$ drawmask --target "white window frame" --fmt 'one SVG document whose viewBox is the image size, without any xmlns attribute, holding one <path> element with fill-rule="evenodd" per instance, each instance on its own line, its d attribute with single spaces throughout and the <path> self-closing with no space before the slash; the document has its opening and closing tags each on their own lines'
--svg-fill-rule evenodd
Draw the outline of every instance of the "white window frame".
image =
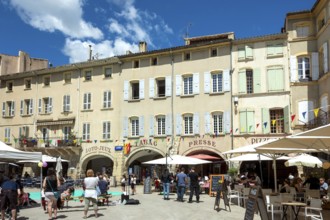
<svg viewBox="0 0 330 220">
<path fill-rule="evenodd" d="M 311 60 L 309 56 L 299 56 L 298 58 L 297 56 L 297 60 L 298 78 L 299 80 L 306 79 L 311 79 Z M 306 71 L 310 72 L 309 73 L 309 76 L 306 75 Z M 308 62 L 305 61 L 308 60 Z M 301 68 L 300 66 L 301 64 Z"/>
<path fill-rule="evenodd" d="M 194 84 L 193 79 L 193 75 L 184 75 L 186 76 L 182 76 L 183 90 L 183 95 L 193 95 L 193 86 Z"/>
<path fill-rule="evenodd" d="M 110 133 L 111 135 L 111 125 L 110 121 L 104 121 L 102 124 L 102 131 L 103 129 L 102 138 L 104 140 L 109 140 L 111 136 Z"/>
<path fill-rule="evenodd" d="M 103 94 L 103 108 L 106 109 L 111 108 L 111 91 L 104 91 Z"/>
<path fill-rule="evenodd" d="M 92 99 L 91 97 L 91 93 L 84 93 L 83 100 L 83 110 L 90 110 L 91 108 L 91 103 Z"/>
<path fill-rule="evenodd" d="M 158 136 L 162 136 L 166 135 L 166 119 L 165 115 L 159 115 L 156 117 L 157 127 L 157 134 Z"/>
<path fill-rule="evenodd" d="M 85 70 L 84 73 L 84 80 L 87 81 L 92 81 L 92 70 Z"/>
<path fill-rule="evenodd" d="M 193 135 L 194 133 L 194 118 L 192 114 L 187 114 L 183 116 L 184 128 L 184 134 L 187 135 Z"/>
<path fill-rule="evenodd" d="M 3 102 L 2 113 L 2 117 L 14 117 L 15 115 L 15 102 L 13 101 L 5 101 L 7 102 Z"/>
<path fill-rule="evenodd" d="M 68 140 L 69 139 L 72 128 L 69 126 L 65 126 L 65 128 L 64 126 L 62 130 L 63 136 L 63 140 Z"/>
<path fill-rule="evenodd" d="M 212 112 L 213 128 L 213 133 L 217 135 L 218 134 L 219 134 L 223 133 L 224 129 L 223 127 L 224 123 L 223 124 L 224 119 L 223 116 L 223 112 L 214 112 L 213 114 Z"/>
<path fill-rule="evenodd" d="M 132 117 L 130 118 L 131 128 L 131 137 L 138 137 L 139 135 L 139 118 L 137 117 Z"/>
<path fill-rule="evenodd" d="M 11 136 L 10 132 L 11 134 L 11 129 L 9 128 L 5 128 L 5 136 L 4 134 L 5 138 L 5 142 L 8 143 L 12 142 L 11 141 Z"/>
<path fill-rule="evenodd" d="M 63 112 L 69 112 L 70 110 L 70 104 L 71 100 L 70 99 L 70 95 L 64 95 L 63 98 Z"/>
<path fill-rule="evenodd" d="M 212 93 L 219 93 L 224 91 L 223 88 L 223 72 L 211 72 L 212 88 Z M 220 83 L 219 81 L 220 79 Z"/>
<path fill-rule="evenodd" d="M 87 141 L 85 140 L 90 140 L 90 123 L 83 123 L 82 138 L 82 140 Z"/>
<path fill-rule="evenodd" d="M 104 67 L 104 78 L 107 78 L 105 79 L 110 78 L 111 78 L 113 73 L 113 71 L 112 67 L 108 66 L 109 67 Z M 110 74 L 109 72 L 110 70 Z"/>
</svg>

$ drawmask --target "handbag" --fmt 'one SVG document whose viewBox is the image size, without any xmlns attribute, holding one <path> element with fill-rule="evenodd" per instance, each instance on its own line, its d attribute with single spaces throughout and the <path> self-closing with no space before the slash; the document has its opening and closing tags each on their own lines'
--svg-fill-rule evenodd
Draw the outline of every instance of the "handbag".
<svg viewBox="0 0 330 220">
<path fill-rule="evenodd" d="M 54 191 L 52 187 L 48 178 L 47 177 L 47 181 L 54 195 L 54 196 L 56 199 L 57 201 L 60 197 L 60 193 L 58 191 Z"/>
</svg>

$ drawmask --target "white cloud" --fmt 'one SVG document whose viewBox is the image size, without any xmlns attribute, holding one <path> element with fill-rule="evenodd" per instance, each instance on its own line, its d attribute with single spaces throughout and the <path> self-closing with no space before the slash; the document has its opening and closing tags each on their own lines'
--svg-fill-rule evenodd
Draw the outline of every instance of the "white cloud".
<svg viewBox="0 0 330 220">
<path fill-rule="evenodd" d="M 72 63 L 87 61 L 89 58 L 89 45 L 92 45 L 92 56 L 96 59 L 100 59 L 117 55 L 123 55 L 129 50 L 133 52 L 138 52 L 138 44 L 131 44 L 124 40 L 120 38 L 118 38 L 113 41 L 109 40 L 105 40 L 99 43 L 95 43 L 90 41 L 74 40 L 67 38 L 64 46 L 63 53 L 70 58 L 69 62 Z"/>
<path fill-rule="evenodd" d="M 98 28 L 93 26 L 91 23 L 87 22 L 82 18 L 83 12 L 82 10 L 83 2 L 82 0 L 41 0 L 43 1 L 37 0 L 10 0 L 11 5 L 14 7 L 24 22 L 40 30 L 44 31 L 53 32 L 57 30 L 70 37 L 78 38 L 82 38 L 87 37 L 95 39 L 102 39 L 103 35 L 102 31 Z"/>
</svg>

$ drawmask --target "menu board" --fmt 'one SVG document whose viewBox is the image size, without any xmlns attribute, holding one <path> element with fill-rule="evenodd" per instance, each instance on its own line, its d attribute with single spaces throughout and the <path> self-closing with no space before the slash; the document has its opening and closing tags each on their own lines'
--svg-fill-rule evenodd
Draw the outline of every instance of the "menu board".
<svg viewBox="0 0 330 220">
<path fill-rule="evenodd" d="M 268 220 L 268 216 L 264 199 L 261 187 L 257 186 L 252 186 L 254 187 L 251 187 L 248 199 L 246 205 L 246 210 L 244 220 L 253 220 L 256 209 L 258 209 L 260 213 L 260 216 L 262 220 Z"/>
<path fill-rule="evenodd" d="M 217 175 L 210 175 L 210 184 L 209 195 L 212 196 L 216 195 L 217 190 L 221 187 L 222 187 L 220 183 L 220 182 L 222 183 L 224 179 L 224 175 L 219 174 Z"/>
</svg>

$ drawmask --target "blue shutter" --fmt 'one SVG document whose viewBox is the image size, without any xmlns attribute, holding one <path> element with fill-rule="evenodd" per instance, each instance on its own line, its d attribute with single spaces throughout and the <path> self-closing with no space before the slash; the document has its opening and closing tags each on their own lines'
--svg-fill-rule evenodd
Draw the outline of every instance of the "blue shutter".
<svg viewBox="0 0 330 220">
<path fill-rule="evenodd" d="M 209 92 L 210 94 L 211 88 L 211 76 L 210 72 L 205 72 L 204 75 L 204 93 L 208 94 Z"/>
<path fill-rule="evenodd" d="M 181 95 L 182 79 L 181 75 L 176 75 L 176 95 L 179 96 Z"/>
<path fill-rule="evenodd" d="M 167 114 L 166 117 L 165 121 L 166 125 L 166 135 L 172 135 L 172 118 L 171 114 Z"/>
<path fill-rule="evenodd" d="M 193 128 L 194 134 L 199 134 L 199 120 L 200 122 L 199 117 L 199 113 L 194 113 L 193 123 L 194 127 Z"/>
<path fill-rule="evenodd" d="M 128 117 L 124 117 L 123 122 L 123 137 L 128 137 Z"/>
<path fill-rule="evenodd" d="M 170 76 L 166 76 L 165 80 L 166 88 L 166 96 L 169 97 L 172 95 L 172 77 Z"/>
<path fill-rule="evenodd" d="M 200 82 L 199 77 L 199 73 L 194 73 L 193 76 L 193 94 L 199 94 L 199 86 Z"/>
<path fill-rule="evenodd" d="M 155 117 L 152 115 L 150 115 L 149 120 L 149 134 L 150 136 L 154 136 L 154 131 Z"/>
<path fill-rule="evenodd" d="M 205 126 L 205 134 L 210 134 L 211 132 L 211 114 L 209 112 L 205 112 L 204 118 Z"/>
<path fill-rule="evenodd" d="M 149 98 L 154 98 L 155 94 L 155 79 L 153 78 L 149 78 Z"/>
<path fill-rule="evenodd" d="M 182 133 L 182 118 L 180 114 L 177 114 L 176 117 L 176 135 L 181 135 Z"/>
<path fill-rule="evenodd" d="M 230 73 L 229 69 L 225 69 L 227 70 L 224 70 L 223 75 L 223 90 L 226 91 L 230 91 Z"/>
<path fill-rule="evenodd" d="M 144 136 L 144 116 L 140 116 L 139 119 L 139 136 Z"/>
<path fill-rule="evenodd" d="M 124 94 L 124 99 L 126 102 L 129 98 L 129 82 L 125 80 L 124 83 L 124 92 L 123 90 Z"/>
</svg>

